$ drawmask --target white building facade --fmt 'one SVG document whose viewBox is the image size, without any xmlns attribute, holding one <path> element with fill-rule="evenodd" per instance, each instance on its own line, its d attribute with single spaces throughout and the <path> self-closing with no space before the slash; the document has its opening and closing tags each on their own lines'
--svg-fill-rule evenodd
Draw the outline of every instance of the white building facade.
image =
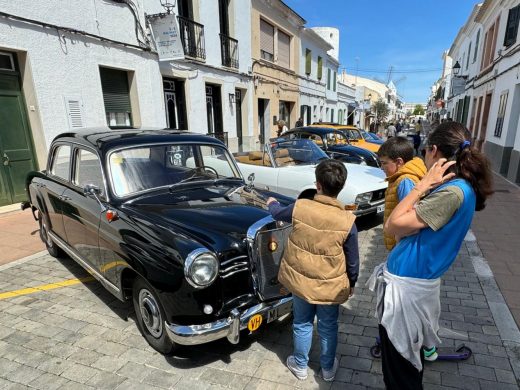
<svg viewBox="0 0 520 390">
<path fill-rule="evenodd" d="M 520 18 L 520 0 L 496 2 L 488 0 L 476 6 L 466 23 L 461 29 L 448 54 L 452 62 L 452 79 L 450 83 L 446 107 L 448 116 L 466 125 L 471 132 L 475 146 L 485 152 L 492 164 L 494 170 L 516 183 L 520 182 L 520 41 L 518 33 Z M 456 68 L 458 73 L 454 75 Z"/>
</svg>

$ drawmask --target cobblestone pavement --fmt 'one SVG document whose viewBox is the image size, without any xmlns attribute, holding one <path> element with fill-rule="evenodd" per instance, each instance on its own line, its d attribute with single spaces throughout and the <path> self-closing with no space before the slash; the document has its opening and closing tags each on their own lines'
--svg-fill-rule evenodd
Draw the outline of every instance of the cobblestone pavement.
<svg viewBox="0 0 520 390">
<path fill-rule="evenodd" d="M 13 297 L 9 297 L 5 292 L 88 276 L 73 260 L 66 258 L 57 260 L 47 255 L 37 255 L 32 258 L 0 267 L 0 388 L 19 389 L 27 388 L 50 389 L 158 389 L 169 388 L 194 390 L 227 388 L 248 389 L 348 389 L 383 388 L 380 361 L 371 357 L 369 351 L 377 334 L 377 324 L 374 316 L 374 296 L 364 287 L 364 283 L 375 265 L 383 259 L 385 252 L 381 238 L 381 225 L 371 228 L 360 221 L 361 276 L 354 296 L 341 310 L 338 355 L 341 364 L 334 383 L 326 383 L 318 378 L 318 351 L 316 342 L 311 354 L 311 374 L 306 381 L 298 381 L 284 366 L 285 359 L 291 351 L 291 328 L 288 320 L 269 325 L 248 337 L 243 337 L 238 345 L 232 345 L 224 340 L 201 346 L 180 348 L 174 357 L 164 357 L 150 348 L 141 336 L 133 320 L 133 309 L 129 303 L 121 303 L 94 281 Z M 511 315 L 492 308 L 503 304 L 503 298 L 471 233 L 457 260 L 443 280 L 441 333 L 444 346 L 454 346 L 462 342 L 473 349 L 474 355 L 465 362 L 435 362 L 426 364 L 424 379 L 426 389 L 517 389 L 520 376 L 520 335 Z"/>
</svg>

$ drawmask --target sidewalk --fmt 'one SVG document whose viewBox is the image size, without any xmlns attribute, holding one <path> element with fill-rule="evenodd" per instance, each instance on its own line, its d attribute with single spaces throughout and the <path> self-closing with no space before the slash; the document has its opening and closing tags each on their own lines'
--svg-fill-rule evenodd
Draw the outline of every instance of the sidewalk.
<svg viewBox="0 0 520 390">
<path fill-rule="evenodd" d="M 494 174 L 496 192 L 489 200 L 485 209 L 475 214 L 472 228 L 477 238 L 480 247 L 493 272 L 495 279 L 516 322 L 520 327 L 520 196 L 520 188 L 508 182 L 502 176 Z"/>
<path fill-rule="evenodd" d="M 45 246 L 40 239 L 38 229 L 38 224 L 34 219 L 30 210 L 20 211 L 18 206 L 16 211 L 12 211 L 5 208 L 8 212 L 4 213 L 0 213 L 0 265 L 8 263 L 14 260 L 22 258 L 44 250 Z"/>
</svg>

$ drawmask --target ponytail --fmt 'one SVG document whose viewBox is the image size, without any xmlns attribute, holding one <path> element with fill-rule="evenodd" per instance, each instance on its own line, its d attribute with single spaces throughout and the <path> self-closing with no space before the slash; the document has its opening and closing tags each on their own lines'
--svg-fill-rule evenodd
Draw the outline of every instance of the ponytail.
<svg viewBox="0 0 520 390">
<path fill-rule="evenodd" d="M 486 200 L 489 196 L 493 194 L 493 183 L 489 160 L 479 151 L 473 147 L 469 147 L 461 150 L 456 159 L 456 168 L 457 176 L 463 178 L 471 184 L 476 195 L 476 203 L 475 210 L 479 211 L 484 209 Z"/>
<path fill-rule="evenodd" d="M 470 183 L 476 195 L 476 211 L 484 210 L 486 199 L 493 194 L 493 183 L 489 160 L 477 149 L 471 145 L 471 134 L 461 123 L 450 121 L 441 124 L 429 135 L 428 142 L 429 145 L 435 145 L 445 158 L 456 161 L 455 168 L 456 176 L 466 180 Z"/>
</svg>

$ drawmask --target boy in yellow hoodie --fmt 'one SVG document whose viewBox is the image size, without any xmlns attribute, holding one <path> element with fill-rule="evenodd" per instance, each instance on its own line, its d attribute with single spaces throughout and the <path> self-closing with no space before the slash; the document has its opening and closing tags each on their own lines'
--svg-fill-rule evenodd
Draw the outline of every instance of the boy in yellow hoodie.
<svg viewBox="0 0 520 390">
<path fill-rule="evenodd" d="M 384 223 L 401 200 L 405 198 L 408 194 L 423 177 L 426 173 L 427 169 L 422 159 L 418 157 L 414 157 L 414 148 L 408 139 L 401 137 L 391 137 L 380 148 L 377 153 L 380 159 L 383 170 L 387 176 L 388 186 L 385 196 L 385 202 Z M 433 361 L 437 359 L 438 355 L 435 346 L 425 346 L 423 349 L 424 358 L 429 361 Z M 385 245 L 388 250 L 392 250 L 396 243 L 395 237 L 383 231 Z"/>
<path fill-rule="evenodd" d="M 392 137 L 382 144 L 377 153 L 380 159 L 383 170 L 387 176 L 388 186 L 385 196 L 385 202 L 384 223 L 399 202 L 413 189 L 416 183 L 420 181 L 426 172 L 426 167 L 422 159 L 414 156 L 414 149 L 411 143 L 405 137 Z M 384 232 L 384 240 L 386 248 L 390 250 L 395 246 L 396 242 L 395 237 Z"/>
</svg>

